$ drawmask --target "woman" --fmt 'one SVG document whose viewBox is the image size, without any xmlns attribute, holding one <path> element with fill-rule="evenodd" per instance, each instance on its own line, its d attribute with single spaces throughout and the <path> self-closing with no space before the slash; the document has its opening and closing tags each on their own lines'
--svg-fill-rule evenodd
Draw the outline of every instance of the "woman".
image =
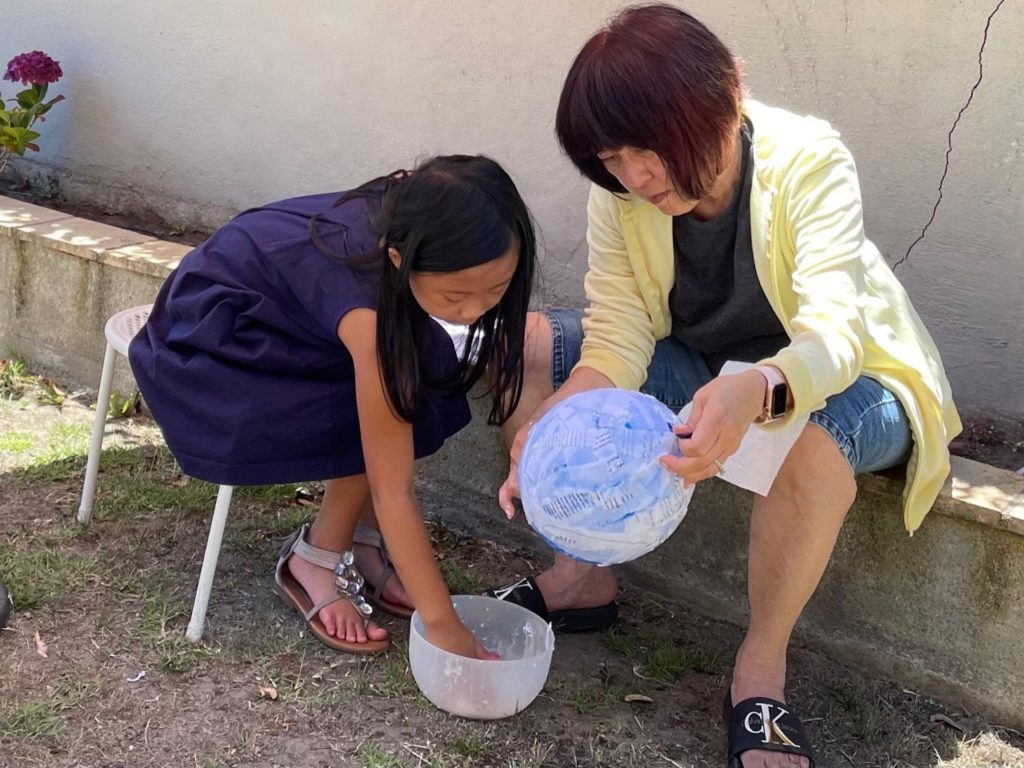
<svg viewBox="0 0 1024 768">
<path fill-rule="evenodd" d="M 813 755 L 785 694 L 786 652 L 792 628 L 823 574 L 842 524 L 856 494 L 854 475 L 908 462 L 904 523 L 911 533 L 921 524 L 948 472 L 948 443 L 961 428 L 936 347 L 885 260 L 864 234 L 858 179 L 851 156 L 829 124 L 745 99 L 738 62 L 721 41 L 697 20 L 673 6 L 657 5 L 627 8 L 587 42 L 569 70 L 558 107 L 556 129 L 561 146 L 579 170 L 593 182 L 588 205 L 589 268 L 584 281 L 589 302 L 586 313 L 557 309 L 528 318 L 527 381 L 518 411 L 504 427 L 512 448 L 512 468 L 499 499 L 511 516 L 518 457 L 530 426 L 559 400 L 583 390 L 611 386 L 643 390 L 676 409 L 693 400 L 690 422 L 678 432 L 683 456 L 662 461 L 690 484 L 714 476 L 751 427 L 768 428 L 811 416 L 767 496 L 754 499 L 749 550 L 749 628 L 736 656 L 726 707 L 730 765 L 809 765 Z M 599 627 L 615 619 L 616 580 L 610 571 L 556 556 L 552 569 L 497 593 L 546 614 L 569 630 Z M 735 375 L 716 376 L 727 359 L 756 363 L 758 367 Z"/>
</svg>

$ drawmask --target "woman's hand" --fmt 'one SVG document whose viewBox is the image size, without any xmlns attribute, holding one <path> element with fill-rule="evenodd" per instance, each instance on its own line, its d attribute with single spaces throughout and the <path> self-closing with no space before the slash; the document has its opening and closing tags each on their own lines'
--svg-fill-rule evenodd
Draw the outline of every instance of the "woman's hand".
<svg viewBox="0 0 1024 768">
<path fill-rule="evenodd" d="M 719 376 L 696 392 L 687 423 L 674 427 L 683 456 L 666 455 L 661 458 L 661 463 L 684 479 L 687 485 L 715 476 L 720 471 L 716 461 L 722 463 L 737 450 L 749 426 L 762 413 L 766 383 L 765 377 L 757 371 L 746 371 L 740 374 Z"/>
<path fill-rule="evenodd" d="M 427 640 L 435 646 L 447 651 L 461 656 L 483 660 L 499 660 L 500 656 L 485 649 L 476 639 L 470 630 L 456 618 L 432 627 L 425 627 Z"/>
</svg>

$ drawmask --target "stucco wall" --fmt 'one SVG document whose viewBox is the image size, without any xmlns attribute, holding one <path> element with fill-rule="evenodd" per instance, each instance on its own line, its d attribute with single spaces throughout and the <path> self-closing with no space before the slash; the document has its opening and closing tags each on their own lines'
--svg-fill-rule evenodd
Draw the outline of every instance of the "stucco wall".
<svg viewBox="0 0 1024 768">
<path fill-rule="evenodd" d="M 46 121 L 41 153 L 18 171 L 55 177 L 63 193 L 119 208 L 153 208 L 171 222 L 213 226 L 247 205 L 294 194 L 345 187 L 432 153 L 487 152 L 503 162 L 517 179 L 539 222 L 546 249 L 544 299 L 578 303 L 586 255 L 583 243 L 585 186 L 558 152 L 552 133 L 554 107 L 565 69 L 584 40 L 621 1 L 483 3 L 467 0 L 365 2 L 317 0 L 288 4 L 259 0 L 132 2 L 125 0 L 36 0 L 6 4 L 0 32 L 0 59 L 38 47 L 59 59 L 67 75 L 55 90 L 69 97 Z M 694 0 L 684 6 L 705 20 L 748 61 L 750 89 L 762 100 L 829 118 L 843 132 L 861 171 L 869 233 L 893 264 L 901 259 L 932 215 L 944 169 L 949 132 L 979 76 L 983 31 L 999 0 L 957 2 L 800 0 Z M 1024 409 L 1024 275 L 1022 265 L 1024 202 L 1024 79 L 1016 44 L 1024 24 L 1024 1 L 1005 0 L 993 17 L 983 55 L 984 75 L 954 132 L 948 170 L 935 220 L 898 271 L 940 344 L 961 405 L 1022 417 Z"/>
</svg>

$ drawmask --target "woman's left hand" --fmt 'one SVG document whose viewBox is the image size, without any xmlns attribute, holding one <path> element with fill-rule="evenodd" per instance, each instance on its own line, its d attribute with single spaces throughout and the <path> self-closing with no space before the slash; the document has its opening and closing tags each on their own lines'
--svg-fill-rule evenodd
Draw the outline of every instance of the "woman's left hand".
<svg viewBox="0 0 1024 768">
<path fill-rule="evenodd" d="M 722 463 L 737 450 L 749 426 L 762 414 L 766 384 L 765 376 L 756 371 L 747 371 L 738 374 L 719 376 L 696 392 L 687 424 L 676 425 L 675 430 L 683 457 L 668 455 L 661 457 L 661 463 L 684 479 L 686 486 L 714 476 L 721 470 L 715 462 Z"/>
</svg>

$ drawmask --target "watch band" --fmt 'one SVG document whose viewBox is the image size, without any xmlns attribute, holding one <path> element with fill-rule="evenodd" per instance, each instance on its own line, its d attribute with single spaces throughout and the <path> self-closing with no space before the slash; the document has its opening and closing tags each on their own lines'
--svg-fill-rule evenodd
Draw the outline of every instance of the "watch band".
<svg viewBox="0 0 1024 768">
<path fill-rule="evenodd" d="M 762 412 L 761 416 L 757 419 L 757 423 L 767 423 L 781 418 L 786 413 L 788 402 L 788 383 L 780 371 L 772 366 L 763 365 L 754 367 L 766 380 L 766 386 Z"/>
</svg>

